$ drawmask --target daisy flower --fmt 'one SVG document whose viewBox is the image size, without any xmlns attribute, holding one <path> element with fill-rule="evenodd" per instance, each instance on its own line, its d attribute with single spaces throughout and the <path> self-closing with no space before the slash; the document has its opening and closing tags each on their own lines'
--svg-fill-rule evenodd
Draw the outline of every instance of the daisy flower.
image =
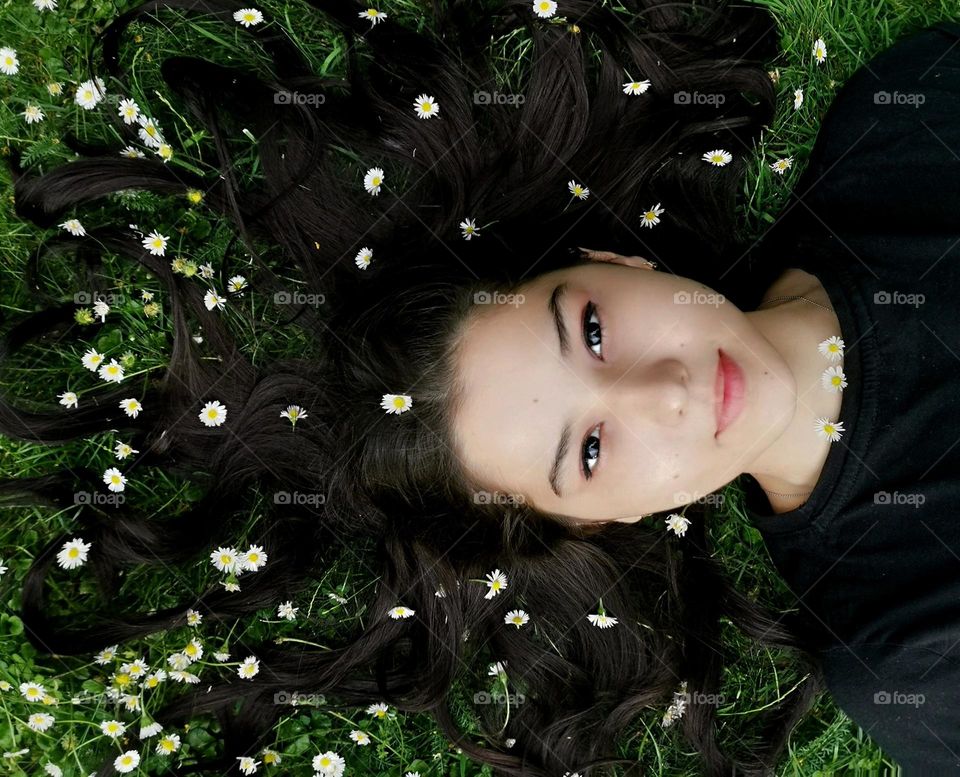
<svg viewBox="0 0 960 777">
<path fill-rule="evenodd" d="M 248 285 L 248 284 L 244 276 L 240 275 L 235 275 L 228 279 L 227 283 L 227 287 L 229 291 L 236 293 L 242 292 Z"/>
<path fill-rule="evenodd" d="M 51 11 L 56 10 L 57 0 L 33 0 L 33 3 L 39 12 L 45 10 Z"/>
<path fill-rule="evenodd" d="M 127 145 L 124 149 L 119 152 L 121 156 L 129 158 L 145 158 L 145 154 L 137 149 L 129 145 Z"/>
<path fill-rule="evenodd" d="M 792 167 L 793 159 L 792 157 L 788 157 L 776 161 L 770 165 L 772 171 L 781 175 L 788 169 Z"/>
<path fill-rule="evenodd" d="M 536 15 L 541 18 L 550 18 L 556 13 L 557 7 L 557 3 L 553 0 L 533 0 L 533 10 Z"/>
<path fill-rule="evenodd" d="M 65 569 L 73 569 L 82 565 L 87 561 L 87 555 L 92 543 L 85 543 L 81 538 L 74 538 L 63 545 L 57 556 L 57 561 L 60 566 Z"/>
<path fill-rule="evenodd" d="M 180 736 L 174 732 L 165 736 L 158 741 L 155 751 L 158 755 L 168 755 L 179 749 L 181 744 Z"/>
<path fill-rule="evenodd" d="M 438 114 L 440 109 L 439 103 L 434 100 L 433 96 L 429 96 L 424 93 L 418 96 L 414 104 L 416 112 L 419 118 L 426 119 L 434 116 Z"/>
<path fill-rule="evenodd" d="M 43 685 L 32 682 L 22 682 L 19 687 L 22 696 L 29 701 L 40 701 L 46 695 L 46 691 Z"/>
<path fill-rule="evenodd" d="M 577 183 L 573 180 L 568 181 L 568 188 L 571 194 L 581 199 L 586 199 L 589 195 L 589 189 Z"/>
<path fill-rule="evenodd" d="M 253 25 L 261 23 L 264 17 L 259 9 L 253 8 L 244 8 L 236 11 L 233 15 L 234 20 L 248 28 Z"/>
<path fill-rule="evenodd" d="M 110 310 L 109 306 L 103 299 L 94 301 L 93 308 L 95 315 L 100 317 L 102 323 L 105 322 L 105 318 Z"/>
<path fill-rule="evenodd" d="M 0 71 L 7 75 L 13 75 L 17 73 L 19 69 L 19 64 L 16 51 L 8 47 L 4 47 L 0 49 Z"/>
<path fill-rule="evenodd" d="M 108 382 L 122 382 L 124 375 L 124 371 L 122 366 L 115 359 L 111 359 L 110 363 L 101 365 L 98 372 L 101 379 Z"/>
<path fill-rule="evenodd" d="M 213 289 L 209 289 L 204 296 L 204 301 L 205 305 L 208 310 L 213 310 L 215 307 L 223 311 L 226 300 L 218 295 Z"/>
<path fill-rule="evenodd" d="M 683 516 L 677 513 L 672 513 L 667 517 L 666 522 L 667 528 L 672 531 L 678 536 L 684 536 L 687 529 L 690 524 L 690 520 Z"/>
<path fill-rule="evenodd" d="M 380 187 L 385 177 L 383 169 L 377 167 L 368 169 L 364 178 L 364 187 L 369 193 L 375 196 L 379 194 Z"/>
<path fill-rule="evenodd" d="M 655 225 L 661 222 L 659 217 L 664 211 L 664 209 L 660 207 L 660 203 L 656 203 L 652 208 L 645 212 L 641 218 L 641 226 L 652 228 Z"/>
<path fill-rule="evenodd" d="M 823 387 L 827 390 L 839 393 L 848 385 L 842 367 L 838 366 L 831 366 L 824 371 L 821 377 Z"/>
<path fill-rule="evenodd" d="M 124 121 L 124 123 L 128 125 L 136 122 L 139 115 L 139 108 L 136 102 L 132 99 L 127 98 L 120 101 L 118 108 L 118 114 Z"/>
<path fill-rule="evenodd" d="M 239 677 L 246 679 L 250 679 L 256 675 L 259 671 L 259 660 L 253 656 L 247 656 L 237 670 Z"/>
<path fill-rule="evenodd" d="M 467 240 L 469 240 L 475 236 L 480 236 L 479 228 L 476 227 L 475 222 L 472 218 L 466 218 L 460 222 L 459 226 L 462 231 L 462 237 Z"/>
<path fill-rule="evenodd" d="M 845 344 L 843 340 L 837 336 L 832 336 L 818 344 L 818 351 L 832 361 L 839 361 L 843 356 Z"/>
<path fill-rule="evenodd" d="M 371 715 L 378 718 L 386 718 L 388 710 L 388 705 L 384 703 L 374 703 L 366 708 L 366 712 Z"/>
<path fill-rule="evenodd" d="M 264 765 L 265 764 L 281 764 L 282 759 L 279 753 L 274 750 L 266 748 L 262 751 Z"/>
<path fill-rule="evenodd" d="M 211 427 L 223 425 L 228 409 L 217 400 L 206 402 L 198 416 L 201 422 L 206 426 Z"/>
<path fill-rule="evenodd" d="M 29 728 L 35 731 L 41 732 L 45 731 L 53 725 L 55 719 L 51 714 L 42 712 L 32 714 L 29 716 L 27 724 Z"/>
<path fill-rule="evenodd" d="M 58 225 L 75 236 L 82 236 L 86 235 L 86 231 L 80 222 L 76 218 L 72 218 Z"/>
<path fill-rule="evenodd" d="M 627 82 L 623 84 L 623 94 L 634 95 L 645 93 L 652 83 L 648 80 Z"/>
<path fill-rule="evenodd" d="M 216 551 L 210 553 L 210 558 L 211 562 L 219 571 L 230 573 L 235 572 L 237 567 L 240 563 L 239 552 L 232 547 L 218 547 Z"/>
<path fill-rule="evenodd" d="M 66 391 L 58 395 L 60 402 L 58 402 L 68 408 L 76 408 L 78 405 L 78 398 L 76 393 L 71 391 Z"/>
<path fill-rule="evenodd" d="M 174 681 L 187 684 L 196 684 L 200 682 L 199 676 L 188 671 L 182 670 L 174 670 L 169 673 L 169 677 Z"/>
<path fill-rule="evenodd" d="M 39 106 L 28 104 L 21 115 L 25 118 L 27 124 L 37 123 L 44 120 L 45 116 Z"/>
<path fill-rule="evenodd" d="M 795 110 L 799 109 L 803 101 L 803 97 L 804 97 L 802 88 L 799 88 L 794 91 L 794 108 Z"/>
<path fill-rule="evenodd" d="M 815 57 L 818 64 L 822 64 L 825 60 L 827 55 L 825 43 L 822 38 L 818 38 L 814 43 L 812 52 Z"/>
<path fill-rule="evenodd" d="M 151 231 L 149 235 L 142 240 L 142 246 L 152 254 L 161 256 L 165 254 L 165 249 L 169 238 L 156 231 Z"/>
<path fill-rule="evenodd" d="M 94 657 L 94 661 L 99 665 L 104 665 L 115 659 L 118 645 L 114 645 L 103 649 Z"/>
<path fill-rule="evenodd" d="M 284 618 L 288 620 L 294 620 L 297 612 L 300 608 L 292 606 L 292 601 L 288 601 L 278 605 L 278 617 Z"/>
<path fill-rule="evenodd" d="M 374 8 L 368 8 L 358 14 L 359 18 L 368 20 L 371 22 L 371 26 L 376 26 L 377 23 L 387 18 L 387 13 L 378 10 Z"/>
<path fill-rule="evenodd" d="M 63 772 L 60 767 L 55 764 L 49 762 L 44 765 L 44 771 L 51 777 L 62 777 Z M 39 0 L 42 2 L 45 0 Z M 54 0 L 50 0 L 51 2 Z"/>
<path fill-rule="evenodd" d="M 99 366 L 105 357 L 94 349 L 90 349 L 82 356 L 82 363 L 84 367 L 93 372 L 96 372 Z"/>
<path fill-rule="evenodd" d="M 187 610 L 186 619 L 187 625 L 192 626 L 196 626 L 200 624 L 202 620 L 202 614 L 195 610 L 191 608 Z"/>
<path fill-rule="evenodd" d="M 127 480 L 125 476 L 121 473 L 119 469 L 111 467 L 107 469 L 103 475 L 103 482 L 108 485 L 109 490 L 115 492 L 120 492 L 124 490 Z"/>
<path fill-rule="evenodd" d="M 280 416 L 288 419 L 293 427 L 301 419 L 308 417 L 307 411 L 299 405 L 288 405 L 285 410 L 281 411 Z"/>
<path fill-rule="evenodd" d="M 716 149 L 716 150 L 705 152 L 701 158 L 704 161 L 712 164 L 716 166 L 724 166 L 732 160 L 732 155 L 728 152 L 722 149 Z"/>
<path fill-rule="evenodd" d="M 130 417 L 136 418 L 142 409 L 142 404 L 135 398 L 128 398 L 120 401 L 119 406 Z"/>
<path fill-rule="evenodd" d="M 101 78 L 95 76 L 95 79 L 85 81 L 78 86 L 75 96 L 75 103 L 87 110 L 93 109 L 105 98 L 106 90 L 105 84 Z"/>
<path fill-rule="evenodd" d="M 49 82 L 46 86 L 48 93 L 52 96 L 58 96 L 62 94 L 62 90 L 63 84 L 60 82 Z"/>
<path fill-rule="evenodd" d="M 815 430 L 822 438 L 831 442 L 836 442 L 840 439 L 844 430 L 843 423 L 839 421 L 830 421 L 826 418 L 820 417 L 815 420 L 814 425 Z"/>
<path fill-rule="evenodd" d="M 241 772 L 247 775 L 255 773 L 260 762 L 253 759 L 253 758 L 245 756 L 237 757 L 237 758 Z"/>
<path fill-rule="evenodd" d="M 156 688 L 159 684 L 167 679 L 167 674 L 165 670 L 160 669 L 155 672 L 149 674 L 144 678 L 143 685 L 146 688 L 151 689 Z M 152 725 L 157 727 L 156 730 L 149 734 L 143 735 L 143 729 L 141 729 L 141 739 L 145 736 L 151 736 L 155 733 L 159 732 L 162 728 L 158 722 Z"/>
<path fill-rule="evenodd" d="M 139 452 L 139 450 L 132 448 L 129 444 L 117 441 L 114 453 L 118 459 L 124 459 L 131 455 Z"/>
<path fill-rule="evenodd" d="M 364 746 L 369 744 L 371 740 L 369 736 L 366 732 L 359 730 L 352 730 L 349 734 L 350 738 L 359 745 Z"/>
<path fill-rule="evenodd" d="M 153 119 L 149 118 L 142 113 L 137 119 L 137 123 L 141 125 L 138 134 L 142 142 L 147 146 L 151 148 L 158 148 L 164 140 L 161 131 L 159 124 Z"/>
<path fill-rule="evenodd" d="M 103 734 L 115 739 L 124 734 L 126 730 L 126 725 L 120 721 L 114 720 L 108 720 L 100 722 L 100 728 Z"/>
<path fill-rule="evenodd" d="M 515 609 L 507 613 L 504 618 L 504 622 L 507 624 L 513 624 L 519 628 L 524 625 L 529 621 L 529 616 L 523 609 Z"/>
<path fill-rule="evenodd" d="M 145 739 L 155 735 L 161 731 L 163 727 L 159 722 L 154 721 L 146 726 L 142 726 L 139 731 L 139 739 Z"/>
<path fill-rule="evenodd" d="M 381 407 L 388 413 L 398 414 L 408 411 L 412 405 L 412 399 L 409 395 L 401 394 L 384 394 L 381 401 Z"/>
<path fill-rule="evenodd" d="M 599 628 L 608 628 L 618 623 L 618 619 L 601 612 L 596 614 L 588 614 L 587 618 L 591 623 Z"/>
<path fill-rule="evenodd" d="M 500 593 L 507 587 L 507 578 L 499 569 L 495 569 L 492 573 L 486 573 L 487 580 L 486 583 L 489 589 L 484 598 L 489 600 Z"/>
<path fill-rule="evenodd" d="M 390 609 L 387 613 L 392 619 L 403 619 L 411 617 L 415 614 L 416 611 L 401 605 Z"/>
<path fill-rule="evenodd" d="M 354 259 L 355 264 L 361 269 L 365 269 L 371 262 L 373 254 L 372 249 L 363 246 L 357 254 Z"/>
<path fill-rule="evenodd" d="M 344 771 L 345 765 L 344 759 L 339 755 L 332 751 L 327 751 L 312 758 L 312 768 L 324 777 L 341 777 Z"/>
<path fill-rule="evenodd" d="M 244 570 L 249 571 L 257 571 L 268 561 L 268 555 L 263 550 L 262 546 L 251 544 L 249 548 L 241 558 L 241 563 Z"/>
<path fill-rule="evenodd" d="M 495 677 L 506 673 L 505 666 L 506 662 L 497 661 L 497 662 L 490 664 L 488 668 L 488 675 Z"/>
</svg>

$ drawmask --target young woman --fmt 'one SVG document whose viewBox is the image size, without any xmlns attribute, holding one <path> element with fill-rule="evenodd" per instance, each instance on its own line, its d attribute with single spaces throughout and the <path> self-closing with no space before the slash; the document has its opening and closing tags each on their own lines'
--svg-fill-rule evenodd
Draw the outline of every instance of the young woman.
<svg viewBox="0 0 960 777">
<path fill-rule="evenodd" d="M 232 592 L 220 586 L 151 613 L 104 611 L 69 623 L 46 613 L 43 585 L 67 534 L 51 540 L 26 576 L 23 615 L 31 641 L 43 650 L 72 655 L 182 624 L 191 607 L 216 623 L 293 597 L 340 558 L 378 579 L 358 626 L 332 645 L 236 645 L 261 661 L 256 681 L 199 687 L 154 715 L 165 724 L 211 710 L 223 723 L 223 758 L 205 767 L 220 774 L 259 750 L 284 709 L 273 700 L 281 688 L 322 693 L 331 708 L 382 702 L 431 714 L 450 740 L 501 775 L 595 774 L 619 762 L 616 742 L 645 709 L 665 708 L 702 759 L 704 774 L 771 774 L 792 729 L 823 688 L 902 766 L 941 772 L 960 766 L 958 658 L 960 531 L 950 509 L 960 492 L 957 424 L 958 330 L 947 296 L 960 285 L 956 264 L 960 90 L 960 26 L 947 23 L 913 34 L 864 65 L 839 92 L 793 195 L 759 246 L 738 237 L 737 204 L 746 162 L 777 104 L 767 67 L 778 51 L 774 19 L 759 6 L 625 1 L 621 12 L 588 0 L 564 0 L 555 15 L 524 2 L 457 2 L 431 9 L 421 32 L 350 3 L 312 2 L 344 39 L 344 78 L 316 77 L 305 56 L 275 25 L 244 28 L 272 58 L 270 77 L 184 55 L 161 64 L 170 91 L 213 139 L 220 172 L 206 179 L 181 167 L 69 139 L 85 158 L 37 177 L 13 162 L 18 214 L 51 228 L 109 192 L 139 188 L 170 195 L 200 189 L 205 206 L 231 220 L 251 257 L 251 287 L 310 340 L 302 359 L 253 365 L 203 291 L 232 275 L 226 256 L 217 280 L 189 278 L 127 228 L 87 227 L 77 258 L 92 263 L 103 249 L 137 261 L 164 285 L 175 337 L 164 380 L 126 383 L 70 410 L 2 397 L 0 432 L 24 440 L 54 444 L 110 428 L 124 432 L 138 452 L 123 469 L 130 481 L 150 465 L 203 482 L 206 495 L 189 508 L 158 521 L 129 498 L 120 510 L 86 504 L 75 514 L 105 598 L 117 592 L 125 565 L 182 563 L 207 555 L 248 517 L 253 494 L 269 495 L 255 531 L 271 560 Z M 775 613 L 737 590 L 710 551 L 711 493 L 742 482 L 750 517 L 801 607 L 798 615 Z M 791 650 L 780 697 L 750 719 L 751 738 L 742 742 L 716 724 L 724 621 L 757 646 Z M 81 484 L 103 488 L 101 471 L 80 469 L 2 484 L 6 504 L 71 505 Z M 123 30 L 148 11 L 177 8 L 234 23 L 240 7 L 225 0 L 152 0 L 118 17 L 102 34 L 106 66 L 120 78 Z M 469 739 L 452 708 L 455 683 L 480 689 L 498 660 L 523 705 L 475 705 L 487 736 Z M 5 359 L 42 334 L 69 334 L 73 303 L 24 317 L 6 335 Z M 237 160 L 242 128 L 256 139 L 257 173 L 245 181 Z M 217 427 L 197 422 L 197 411 L 216 399 L 229 413 Z M 493 80 L 496 58 L 523 63 L 512 85 Z M 293 404 L 309 411 L 293 426 L 280 416 Z M 134 418 L 119 408 L 131 396 L 143 407 Z"/>
</svg>

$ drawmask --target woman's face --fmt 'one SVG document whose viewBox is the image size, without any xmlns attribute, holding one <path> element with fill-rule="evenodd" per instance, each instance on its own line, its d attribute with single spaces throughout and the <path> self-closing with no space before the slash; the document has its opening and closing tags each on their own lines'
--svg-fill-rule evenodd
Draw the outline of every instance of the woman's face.
<svg viewBox="0 0 960 777">
<path fill-rule="evenodd" d="M 745 313 L 701 283 L 649 268 L 641 258 L 594 252 L 590 262 L 537 276 L 518 290 L 519 298 L 478 305 L 466 325 L 456 365 L 465 387 L 464 404 L 454 420 L 455 447 L 469 475 L 498 501 L 516 500 L 540 510 L 587 522 L 618 520 L 630 523 L 649 513 L 678 508 L 721 487 L 745 471 L 787 427 L 795 409 L 795 382 L 785 360 Z M 740 414 L 717 435 L 717 380 L 719 348 L 739 364 L 746 381 Z M 567 348 L 562 349 L 550 300 L 554 300 Z"/>
</svg>

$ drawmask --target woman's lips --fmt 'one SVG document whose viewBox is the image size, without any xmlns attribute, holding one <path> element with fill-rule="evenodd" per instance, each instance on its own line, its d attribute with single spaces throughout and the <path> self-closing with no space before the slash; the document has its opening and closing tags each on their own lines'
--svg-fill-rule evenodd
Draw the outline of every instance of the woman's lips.
<svg viewBox="0 0 960 777">
<path fill-rule="evenodd" d="M 718 360 L 715 384 L 715 414 L 717 426 L 715 437 L 719 436 L 740 414 L 744 405 L 745 381 L 742 368 L 728 355 L 718 348 Z"/>
</svg>

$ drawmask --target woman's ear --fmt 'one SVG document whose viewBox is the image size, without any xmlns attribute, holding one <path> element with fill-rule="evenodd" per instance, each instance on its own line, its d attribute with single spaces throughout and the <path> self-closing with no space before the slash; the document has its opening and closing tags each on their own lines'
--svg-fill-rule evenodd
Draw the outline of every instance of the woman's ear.
<svg viewBox="0 0 960 777">
<path fill-rule="evenodd" d="M 585 257 L 591 261 L 605 262 L 609 262 L 642 269 L 655 269 L 656 263 L 639 256 L 624 256 L 613 252 L 588 249 L 577 246 L 583 253 Z"/>
</svg>

